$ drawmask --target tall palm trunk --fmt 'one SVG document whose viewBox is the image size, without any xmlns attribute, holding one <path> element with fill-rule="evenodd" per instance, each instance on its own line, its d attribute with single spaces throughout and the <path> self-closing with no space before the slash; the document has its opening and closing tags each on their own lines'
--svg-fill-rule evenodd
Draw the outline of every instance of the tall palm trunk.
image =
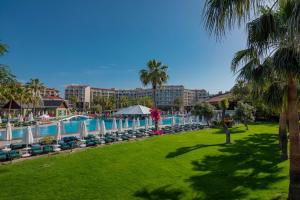
<svg viewBox="0 0 300 200">
<path fill-rule="evenodd" d="M 286 160 L 288 157 L 287 152 L 288 154 L 287 147 L 287 141 L 288 143 L 287 136 L 287 114 L 285 109 L 280 113 L 279 126 L 279 145 L 281 152 L 281 156 L 283 160 Z"/>
<path fill-rule="evenodd" d="M 288 84 L 288 114 L 289 128 L 290 150 L 290 176 L 289 195 L 289 199 L 292 200 L 299 200 L 300 198 L 300 147 L 299 132 L 299 128 L 298 119 L 299 121 L 297 106 L 297 86 L 296 81 L 292 78 L 290 78 Z"/>
<path fill-rule="evenodd" d="M 7 118 L 7 122 L 9 122 L 10 118 L 9 120 L 9 117 L 11 113 L 12 100 L 10 100 L 9 105 L 8 114 Z"/>
<path fill-rule="evenodd" d="M 153 89 L 152 93 L 153 91 L 153 97 L 154 105 L 155 109 L 157 107 L 156 94 L 157 86 L 155 85 L 153 85 Z"/>
</svg>

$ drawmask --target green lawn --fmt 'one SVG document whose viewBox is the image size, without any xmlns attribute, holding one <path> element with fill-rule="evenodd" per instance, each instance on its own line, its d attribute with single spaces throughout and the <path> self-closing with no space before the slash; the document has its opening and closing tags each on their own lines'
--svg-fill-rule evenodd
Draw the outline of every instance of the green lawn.
<svg viewBox="0 0 300 200">
<path fill-rule="evenodd" d="M 280 159 L 277 142 L 277 126 L 273 124 L 250 125 L 248 132 L 243 126 L 231 129 L 233 144 L 224 146 L 225 136 L 219 129 L 210 129 L 173 135 L 152 137 L 141 141 L 112 145 L 107 145 L 101 148 L 91 148 L 83 151 L 33 159 L 4 166 L 0 166 L 0 199 L 41 200 L 47 199 L 55 200 L 64 199 L 68 200 L 77 199 L 147 199 L 151 200 L 174 199 L 223 199 L 286 199 L 288 188 L 288 161 L 282 162 Z"/>
</svg>

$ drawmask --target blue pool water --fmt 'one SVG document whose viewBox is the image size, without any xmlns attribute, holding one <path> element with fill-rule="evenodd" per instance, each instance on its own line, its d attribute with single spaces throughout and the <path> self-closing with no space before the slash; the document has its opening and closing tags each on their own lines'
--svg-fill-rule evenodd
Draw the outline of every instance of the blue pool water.
<svg viewBox="0 0 300 200">
<path fill-rule="evenodd" d="M 79 133 L 79 128 L 80 124 L 84 119 L 78 119 L 80 120 L 65 121 L 64 124 L 64 131 L 63 129 L 64 134 L 70 134 Z M 40 126 L 39 129 L 40 136 L 52 136 L 56 135 L 57 131 L 57 129 L 56 124 L 53 124 L 45 126 Z M 26 131 L 26 128 L 15 128 L 17 129 L 13 129 L 12 133 L 13 139 L 23 138 L 22 137 Z M 85 119 L 86 122 L 88 131 L 91 132 L 96 130 L 96 124 L 97 120 L 95 119 Z M 167 117 L 162 119 L 164 125 L 172 124 L 171 123 L 172 119 L 171 117 Z M 105 125 L 107 130 L 111 129 L 112 127 L 112 120 L 105 120 Z M 0 140 L 3 140 L 6 134 L 5 130 L 1 130 L 3 131 L 0 131 Z M 141 127 L 145 126 L 145 120 L 140 119 L 140 123 Z M 132 127 L 132 120 L 128 120 L 128 123 L 129 127 Z M 32 130 L 34 134 L 35 128 L 35 126 L 32 126 Z M 176 118 L 176 122 L 178 125 L 179 121 L 179 118 Z M 117 126 L 119 125 L 119 121 L 117 118 Z M 124 127 L 124 124 L 125 120 L 121 121 L 123 122 L 122 126 Z"/>
</svg>

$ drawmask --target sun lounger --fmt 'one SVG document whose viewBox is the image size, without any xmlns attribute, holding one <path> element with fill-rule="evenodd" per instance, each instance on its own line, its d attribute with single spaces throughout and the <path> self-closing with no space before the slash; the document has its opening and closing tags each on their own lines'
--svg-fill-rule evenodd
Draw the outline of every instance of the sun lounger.
<svg viewBox="0 0 300 200">
<path fill-rule="evenodd" d="M 32 144 L 30 151 L 31 155 L 39 155 L 43 153 L 43 149 L 41 145 L 37 144 L 33 145 Z"/>
<path fill-rule="evenodd" d="M 5 161 L 7 158 L 7 153 L 3 151 L 0 151 L 0 161 Z"/>
<path fill-rule="evenodd" d="M 15 150 L 11 150 L 11 151 L 7 153 L 7 157 L 9 160 L 13 160 L 13 159 L 21 157 L 20 156 L 19 151 Z"/>
</svg>

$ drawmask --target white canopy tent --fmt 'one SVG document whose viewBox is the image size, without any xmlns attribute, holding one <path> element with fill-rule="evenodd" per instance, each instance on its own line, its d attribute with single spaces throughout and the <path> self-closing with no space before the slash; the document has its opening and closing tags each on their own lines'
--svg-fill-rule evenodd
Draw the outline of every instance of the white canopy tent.
<svg viewBox="0 0 300 200">
<path fill-rule="evenodd" d="M 136 106 L 131 106 L 124 108 L 121 109 L 114 114 L 118 115 L 150 115 L 150 108 L 140 105 L 134 105 Z"/>
</svg>

